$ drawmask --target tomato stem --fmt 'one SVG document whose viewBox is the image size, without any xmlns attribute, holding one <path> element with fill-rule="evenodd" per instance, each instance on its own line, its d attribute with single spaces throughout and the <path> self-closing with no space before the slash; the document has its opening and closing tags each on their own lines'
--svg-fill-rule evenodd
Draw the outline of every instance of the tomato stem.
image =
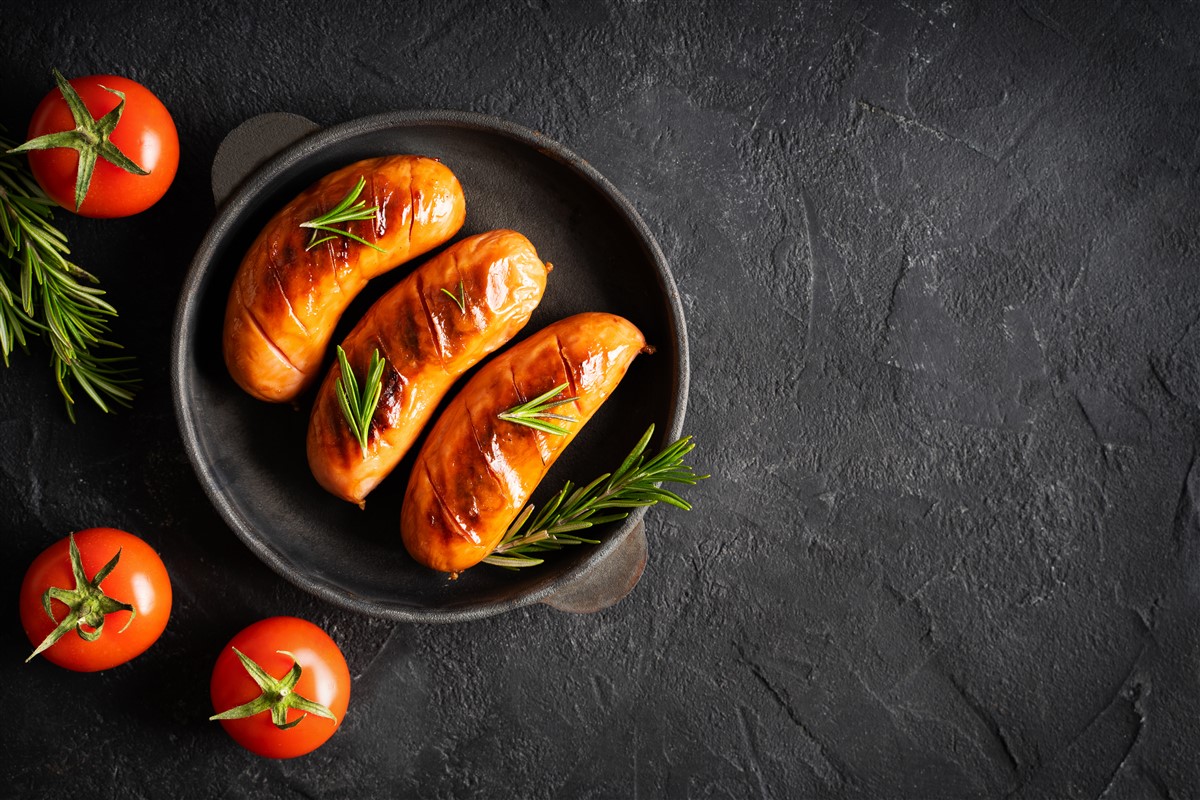
<svg viewBox="0 0 1200 800">
<path fill-rule="evenodd" d="M 336 722 L 336 718 L 327 707 L 300 695 L 294 688 L 301 677 L 302 669 L 293 653 L 283 650 L 275 651 L 292 659 L 293 666 L 282 678 L 276 679 L 258 664 L 235 647 L 233 651 L 238 657 L 246 671 L 263 691 L 259 696 L 248 702 L 212 716 L 209 721 L 247 718 L 266 711 L 270 712 L 272 723 L 280 730 L 285 730 L 299 724 L 310 713 Z M 291 722 L 287 722 L 287 711 L 294 708 L 305 713 Z"/>
<path fill-rule="evenodd" d="M 42 605 L 50 619 L 58 623 L 56 628 L 48 634 L 27 659 L 26 663 L 53 645 L 73 628 L 83 640 L 90 642 L 101 637 L 106 615 L 122 610 L 130 612 L 123 630 L 127 629 L 136 615 L 136 608 L 131 604 L 119 601 L 106 595 L 100 587 L 100 582 L 109 575 L 118 564 L 121 554 L 121 548 L 89 581 L 82 565 L 81 555 L 72 533 L 69 538 L 69 555 L 72 571 L 76 584 L 74 589 L 68 590 L 57 587 L 50 587 L 42 594 Z M 60 622 L 55 617 L 52 604 L 55 599 L 68 607 L 68 612 Z"/>
<path fill-rule="evenodd" d="M 54 69 L 53 75 L 76 124 L 76 129 L 48 134 L 32 139 L 6 152 L 14 153 L 67 147 L 79 152 L 75 192 L 75 211 L 80 210 L 88 191 L 97 159 L 101 158 L 130 173 L 143 176 L 151 174 L 132 160 L 111 142 L 110 137 L 121 119 L 126 99 L 124 92 L 101 86 L 119 98 L 118 105 L 99 119 L 94 118 L 81 97 L 61 73 Z"/>
</svg>

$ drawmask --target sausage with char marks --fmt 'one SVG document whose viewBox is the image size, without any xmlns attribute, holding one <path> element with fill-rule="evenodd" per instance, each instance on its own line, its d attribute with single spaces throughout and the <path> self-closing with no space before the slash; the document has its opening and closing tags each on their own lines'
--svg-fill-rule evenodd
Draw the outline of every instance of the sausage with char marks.
<svg viewBox="0 0 1200 800">
<path fill-rule="evenodd" d="M 330 492 L 350 502 L 362 503 L 369 492 L 399 463 L 453 382 L 476 363 L 511 339 L 526 324 L 542 296 L 548 270 L 527 238 L 511 230 L 497 230 L 463 239 L 421 266 L 374 304 L 342 344 L 360 386 L 376 349 L 385 360 L 380 400 L 371 422 L 365 457 L 339 406 L 335 386 L 342 373 L 336 360 L 322 384 L 310 418 L 307 441 L 308 460 L 315 478 Z"/>
<path fill-rule="evenodd" d="M 610 313 L 590 312 L 563 319 L 539 331 L 488 362 L 455 397 L 433 427 L 414 464 L 402 509 L 401 534 L 407 550 L 417 561 L 436 570 L 457 573 L 478 563 L 494 549 L 553 463 L 618 384 L 636 355 L 646 347 L 643 335 L 630 321 Z M 552 411 L 576 418 L 574 423 L 560 423 L 569 433 L 560 436 L 499 418 L 499 414 L 564 384 L 568 385 L 563 395 L 576 397 L 576 401 L 555 407 Z"/>
<path fill-rule="evenodd" d="M 262 400 L 281 402 L 292 400 L 318 377 L 328 342 L 344 309 L 371 279 L 449 240 L 462 227 L 466 204 L 458 180 L 448 168 L 432 158 L 406 155 L 366 159 L 330 173 L 290 202 L 267 223 L 242 260 L 228 299 L 223 336 L 224 357 L 231 376 L 245 391 Z M 307 251 L 312 231 L 300 225 L 325 214 L 353 190 L 361 176 L 366 184 L 359 197 L 366 209 L 377 208 L 372 218 L 335 225 L 380 248 L 382 252 L 338 234 Z"/>
</svg>

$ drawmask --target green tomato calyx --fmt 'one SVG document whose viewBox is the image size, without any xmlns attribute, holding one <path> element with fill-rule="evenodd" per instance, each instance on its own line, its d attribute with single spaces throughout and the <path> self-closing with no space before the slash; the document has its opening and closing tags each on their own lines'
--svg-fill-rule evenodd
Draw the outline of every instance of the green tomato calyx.
<svg viewBox="0 0 1200 800">
<path fill-rule="evenodd" d="M 270 712 L 272 723 L 282 731 L 299 724 L 309 713 L 336 721 L 334 714 L 325 706 L 300 695 L 294 689 L 303 671 L 293 654 L 284 650 L 275 651 L 292 659 L 293 666 L 282 678 L 276 679 L 234 646 L 233 650 L 250 676 L 262 690 L 261 694 L 253 700 L 209 717 L 210 721 L 215 720 L 244 719 L 266 711 Z M 306 713 L 291 722 L 287 722 L 287 710 L 294 708 Z"/>
<path fill-rule="evenodd" d="M 26 663 L 53 645 L 73 628 L 83 640 L 90 642 L 100 638 L 106 616 L 117 611 L 129 611 L 129 616 L 122 631 L 130 625 L 138 612 L 132 604 L 119 601 L 106 595 L 100 587 L 100 583 L 114 570 L 120 560 L 121 548 L 89 581 L 84 570 L 79 550 L 72 533 L 69 538 L 69 557 L 76 585 L 74 589 L 68 590 L 57 587 L 50 587 L 43 593 L 42 600 L 43 607 L 50 619 L 58 623 L 56 628 L 48 634 L 27 659 Z M 53 613 L 52 603 L 55 599 L 68 607 L 68 612 L 60 622 Z"/>
<path fill-rule="evenodd" d="M 99 119 L 94 118 L 77 92 L 59 71 L 53 69 L 53 76 L 76 124 L 76 129 L 48 134 L 34 138 L 6 152 L 14 153 L 67 147 L 77 151 L 79 157 L 75 190 L 75 211 L 80 209 L 89 189 L 97 159 L 101 158 L 130 173 L 140 175 L 150 174 L 126 155 L 109 140 L 123 113 L 126 97 L 123 92 L 101 86 L 119 98 L 118 105 Z"/>
</svg>

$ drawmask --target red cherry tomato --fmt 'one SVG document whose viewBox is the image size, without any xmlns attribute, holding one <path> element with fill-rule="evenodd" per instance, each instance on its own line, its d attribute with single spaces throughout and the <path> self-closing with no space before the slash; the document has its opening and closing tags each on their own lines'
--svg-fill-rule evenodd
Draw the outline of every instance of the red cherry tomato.
<svg viewBox="0 0 1200 800">
<path fill-rule="evenodd" d="M 126 100 L 121 117 L 110 137 L 111 143 L 149 174 L 141 175 L 128 172 L 102 158 L 97 160 L 86 198 L 77 213 L 87 217 L 107 218 L 127 216 L 146 210 L 163 196 L 175 177 L 179 160 L 179 141 L 174 123 L 164 104 L 144 86 L 127 78 L 110 75 L 94 75 L 69 80 L 92 116 L 98 120 L 118 105 L 120 98 L 109 90 L 125 92 Z M 68 210 L 76 211 L 75 192 L 79 154 L 66 146 L 51 149 L 30 151 L 28 155 L 32 171 L 39 184 L 54 201 Z M 56 88 L 47 94 L 35 110 L 28 131 L 29 138 L 76 129 L 76 123 L 60 90 Z"/>
<path fill-rule="evenodd" d="M 98 572 L 119 553 L 117 564 L 98 584 L 98 588 L 114 603 L 131 605 L 135 612 L 116 610 L 93 619 L 92 623 L 103 620 L 99 636 L 87 642 L 74 626 L 40 654 L 48 660 L 67 669 L 83 672 L 99 671 L 124 663 L 143 652 L 160 637 L 168 621 L 172 602 L 172 590 L 169 577 L 161 559 L 147 543 L 130 533 L 112 528 L 92 528 L 73 534 L 84 576 L 93 582 Z M 69 592 L 77 589 L 68 537 L 56 542 L 35 558 L 25 574 L 19 597 L 20 616 L 27 636 L 34 646 L 42 644 L 70 612 L 68 605 L 57 599 L 51 600 L 52 620 L 43 607 L 43 595 L 51 587 Z M 97 625 L 84 623 L 81 628 L 85 636 L 94 635 Z"/>
<path fill-rule="evenodd" d="M 272 720 L 272 714 L 266 709 L 240 719 L 219 719 L 222 726 L 242 746 L 256 754 L 273 758 L 291 758 L 311 752 L 326 742 L 341 724 L 349 702 L 350 676 L 346 662 L 336 643 L 315 624 L 293 617 L 273 617 L 254 623 L 237 634 L 219 654 L 213 670 L 210 689 L 214 710 L 219 713 L 253 702 L 265 693 L 238 655 L 239 651 L 275 680 L 284 679 L 296 664 L 300 667 L 300 678 L 288 692 L 325 708 L 332 719 L 294 707 L 278 712 L 290 727 L 281 730 Z"/>
</svg>

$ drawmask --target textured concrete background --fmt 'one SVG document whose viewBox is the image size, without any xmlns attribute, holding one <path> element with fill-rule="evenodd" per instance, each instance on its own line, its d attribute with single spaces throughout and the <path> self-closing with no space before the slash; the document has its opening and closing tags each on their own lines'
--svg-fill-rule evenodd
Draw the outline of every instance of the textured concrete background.
<svg viewBox="0 0 1200 800">
<path fill-rule="evenodd" d="M 39 346 L 0 373 L 0 521 L 6 546 L 0 578 L 9 609 L 0 646 L 0 694 L 11 718 L 0 733 L 0 795 L 130 797 L 491 797 L 1186 798 L 1200 793 L 1200 473 L 1196 453 L 1200 344 L 1200 105 L 1197 101 L 1200 8 L 1179 2 L 833 3 L 614 2 L 267 4 L 178 1 L 139 14 L 80 3 L 8 4 L 0 46 L 5 95 L 0 121 L 20 131 L 56 66 L 69 75 L 114 71 L 147 83 L 176 114 L 185 160 L 169 197 L 141 217 L 104 223 L 62 218 L 80 263 L 99 274 L 121 314 L 114 335 L 136 354 L 146 383 L 133 411 L 66 422 Z M 490 112 L 547 133 L 588 159 L 631 198 L 661 242 L 686 300 L 694 363 L 687 429 L 701 441 L 695 460 L 715 477 L 691 493 L 695 513 L 650 513 L 651 559 L 642 582 L 622 604 L 590 617 L 538 607 L 463 626 L 391 625 L 352 615 L 311 599 L 257 562 L 209 508 L 178 442 L 167 382 L 168 332 L 183 273 L 212 216 L 207 173 L 221 136 L 250 115 L 283 109 L 327 124 L 406 107 Z M 16 617 L 16 590 L 27 562 L 66 531 L 98 523 L 136 530 L 160 549 L 176 580 L 176 611 L 163 641 L 132 664 L 96 676 L 31 663 Z M 355 681 L 350 715 L 328 746 L 298 761 L 275 763 L 242 753 L 207 717 L 207 679 L 216 650 L 242 625 L 276 612 L 308 616 L 344 646 Z"/>
</svg>

